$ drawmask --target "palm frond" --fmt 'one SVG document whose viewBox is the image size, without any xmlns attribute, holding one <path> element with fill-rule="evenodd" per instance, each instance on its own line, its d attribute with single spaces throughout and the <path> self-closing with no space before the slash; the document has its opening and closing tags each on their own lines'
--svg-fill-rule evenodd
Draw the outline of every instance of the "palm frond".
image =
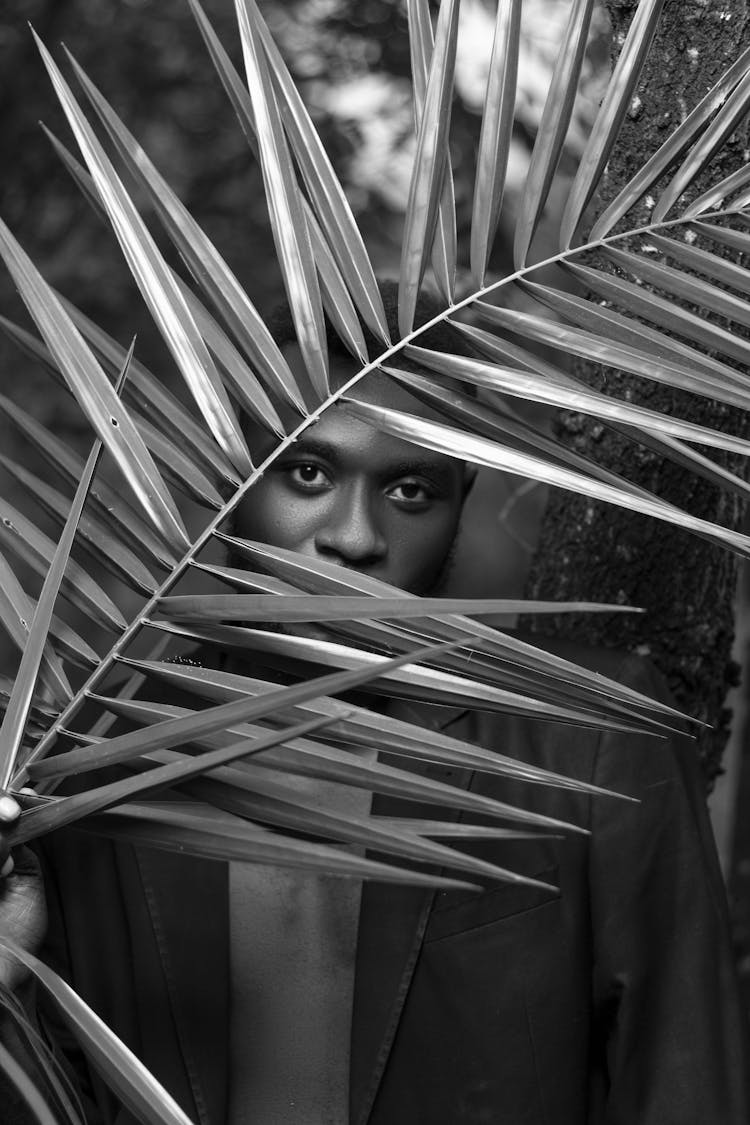
<svg viewBox="0 0 750 1125">
<path fill-rule="evenodd" d="M 242 104 L 249 129 L 254 135 L 258 129 L 258 114 L 260 113 L 265 122 L 266 134 L 265 144 L 266 152 L 264 159 L 267 166 L 267 174 L 272 177 L 281 177 L 279 182 L 286 185 L 281 198 L 286 200 L 285 206 L 297 206 L 300 202 L 299 190 L 290 179 L 292 175 L 288 152 L 283 147 L 277 152 L 278 141 L 282 135 L 281 126 L 282 118 L 293 139 L 293 145 L 298 158 L 306 138 L 309 143 L 311 125 L 289 83 L 288 76 L 278 54 L 270 43 L 267 31 L 254 4 L 241 5 L 239 14 L 241 33 L 247 64 L 254 75 L 255 89 L 254 99 L 249 104 L 244 93 L 241 97 L 237 90 L 237 76 L 231 69 L 231 65 L 221 51 L 205 18 L 196 5 L 194 7 L 204 35 L 210 43 L 213 56 L 218 61 L 225 85 L 232 91 L 235 105 Z M 423 102 L 422 127 L 423 145 L 427 145 L 430 153 L 417 160 L 414 184 L 416 186 L 422 177 L 422 187 L 414 187 L 413 192 L 417 193 L 409 209 L 408 220 L 413 220 L 418 209 L 418 198 L 424 198 L 428 211 L 435 212 L 426 224 L 420 219 L 422 234 L 418 237 L 412 233 L 406 240 L 407 245 L 412 238 L 415 246 L 421 246 L 418 266 L 414 277 L 420 278 L 425 268 L 431 240 L 428 236 L 436 230 L 438 225 L 437 219 L 438 203 L 442 189 L 443 174 L 440 165 L 445 159 L 447 131 L 447 113 L 438 111 L 437 107 L 447 98 L 451 83 L 452 53 L 455 47 L 456 22 L 454 9 L 448 4 L 443 6 L 442 20 L 438 29 L 438 51 L 433 53 L 431 45 L 431 31 L 428 35 L 424 11 L 417 5 L 413 6 L 412 17 L 412 28 L 414 36 L 413 51 L 416 69 L 420 71 L 421 95 L 419 100 Z M 190 265 L 194 280 L 205 290 L 223 320 L 233 320 L 235 324 L 239 318 L 238 310 L 242 308 L 242 297 L 233 302 L 227 300 L 227 293 L 237 292 L 237 283 L 226 271 L 226 267 L 190 217 L 127 130 L 117 118 L 111 108 L 79 68 L 76 66 L 77 73 L 84 86 L 86 92 L 106 126 L 120 153 L 132 173 L 136 174 L 149 192 L 168 230 Z M 485 462 L 494 465 L 502 464 L 506 466 L 514 465 L 517 471 L 528 473 L 532 466 L 543 479 L 558 483 L 565 482 L 580 490 L 586 490 L 590 495 L 605 496 L 611 500 L 617 497 L 617 502 L 629 507 L 635 506 L 641 510 L 659 514 L 663 518 L 685 522 L 699 532 L 721 536 L 721 532 L 698 521 L 685 520 L 668 510 L 668 506 L 661 504 L 654 499 L 641 495 L 634 496 L 633 491 L 626 486 L 620 488 L 610 479 L 602 480 L 601 473 L 592 472 L 595 481 L 587 480 L 583 473 L 578 473 L 559 463 L 541 462 L 527 452 L 519 453 L 502 447 L 499 442 L 491 442 L 485 438 L 478 439 L 466 433 L 466 429 L 459 427 L 439 426 L 419 420 L 410 426 L 401 419 L 393 432 L 397 432 L 402 436 L 408 435 L 411 440 L 425 440 L 425 431 L 429 430 L 433 442 L 433 446 L 465 457 L 473 450 L 475 454 L 480 447 Z M 89 194 L 95 197 L 97 181 L 99 185 L 98 191 L 105 193 L 101 198 L 101 206 L 108 207 L 115 223 L 119 223 L 120 235 L 129 251 L 133 268 L 137 275 L 139 270 L 143 273 L 145 260 L 149 260 L 150 245 L 147 241 L 144 229 L 137 218 L 132 212 L 132 207 L 124 196 L 124 191 L 111 166 L 83 119 L 79 109 L 69 90 L 51 61 L 47 55 L 46 61 L 55 81 L 62 100 L 81 142 L 84 153 L 91 165 L 94 178 L 85 185 Z M 731 438 L 720 438 L 697 428 L 692 428 L 687 424 L 650 417 L 647 413 L 625 405 L 617 405 L 603 400 L 599 403 L 594 395 L 581 391 L 573 392 L 563 376 L 563 388 L 559 389 L 549 383 L 545 389 L 543 379 L 536 380 L 527 376 L 525 380 L 527 397 L 535 392 L 545 401 L 562 404 L 582 406 L 584 402 L 593 409 L 598 407 L 608 419 L 624 424 L 638 424 L 642 430 L 647 430 L 647 422 L 652 422 L 654 431 L 657 436 L 666 433 L 673 437 L 700 439 L 744 450 L 744 443 L 733 442 Z M 537 147 L 536 162 L 532 161 L 532 168 L 530 172 L 530 181 L 534 182 L 542 175 L 541 183 L 548 179 L 556 159 L 554 154 L 564 133 L 564 117 L 569 111 L 569 103 L 574 86 L 575 66 L 561 63 L 561 69 L 555 81 L 555 99 L 562 91 L 564 96 L 558 107 L 559 113 L 554 108 L 552 94 L 550 104 L 554 119 L 547 129 L 541 131 Z M 313 209 L 313 217 L 316 209 L 326 232 L 331 236 L 334 243 L 343 237 L 340 222 L 336 229 L 335 239 L 332 235 L 334 225 L 329 202 L 336 194 L 332 187 L 331 173 L 330 165 L 323 159 L 319 150 L 315 148 L 315 156 L 306 161 L 304 176 L 306 186 L 310 192 Z M 207 340 L 213 335 L 215 353 L 220 350 L 220 345 L 216 344 L 219 339 L 223 340 L 225 362 L 224 366 L 227 370 L 234 365 L 237 370 L 237 359 L 244 364 L 244 360 L 229 342 L 217 321 L 204 310 L 202 316 L 198 310 L 204 309 L 202 304 L 183 283 L 163 267 L 162 272 L 162 279 L 171 277 L 170 283 L 172 293 L 178 287 L 183 296 L 183 300 L 192 306 L 193 313 Z M 226 518 L 232 506 L 236 504 L 240 496 L 254 482 L 255 474 L 246 479 L 240 491 L 228 505 L 220 504 L 219 494 L 211 491 L 205 483 L 199 485 L 195 465 L 191 469 L 190 461 L 195 446 L 191 447 L 191 452 L 183 456 L 182 463 L 175 454 L 174 456 L 167 445 L 159 459 L 164 466 L 171 461 L 173 470 L 176 465 L 183 464 L 183 471 L 178 472 L 182 486 L 190 489 L 194 495 L 201 495 L 203 500 L 218 510 L 221 518 Z M 569 328 L 557 330 L 557 343 L 568 352 L 575 347 L 586 353 L 621 362 L 626 358 L 630 359 L 631 367 L 643 375 L 650 357 L 646 356 L 641 360 L 637 354 L 625 354 L 623 350 L 613 352 L 612 345 L 606 345 L 593 334 L 589 334 L 590 340 L 582 331 Z M 523 373 L 498 370 L 498 365 L 485 364 L 479 365 L 472 361 L 440 357 L 436 360 L 433 355 L 432 360 L 433 366 L 442 364 L 442 372 L 455 375 L 458 371 L 465 376 L 467 367 L 473 366 L 473 373 L 475 377 L 480 365 L 487 382 L 496 390 L 501 389 L 505 392 L 515 388 L 520 394 L 524 385 Z M 109 657 L 105 659 L 86 685 L 86 690 L 90 692 L 101 681 L 112 666 L 113 660 L 125 651 L 131 635 L 147 624 L 156 625 L 152 608 L 174 606 L 178 604 L 169 599 L 164 599 L 163 594 L 174 585 L 175 580 L 186 570 L 184 562 L 171 576 L 158 592 L 160 596 L 159 602 L 154 598 L 143 608 L 141 617 L 127 633 L 125 644 L 116 648 Z M 488 290 L 484 290 L 479 294 L 472 295 L 471 302 L 464 300 L 463 305 L 473 304 L 495 331 L 490 338 L 496 338 L 497 328 L 505 326 L 518 333 L 520 329 L 522 335 L 531 333 L 539 338 L 546 330 L 542 318 L 529 318 L 528 315 L 504 312 L 477 300 L 477 296 L 485 296 Z M 244 646 L 252 642 L 257 646 L 265 643 L 265 647 L 280 648 L 300 647 L 300 642 L 293 639 L 267 639 L 263 642 L 257 630 L 246 638 L 240 638 L 240 631 L 226 625 L 213 627 L 212 639 L 216 641 L 220 637 L 225 643 L 231 635 L 233 642 Z M 315 364 L 324 361 L 320 333 L 316 330 L 313 336 L 309 336 L 307 362 L 311 379 L 318 378 L 318 392 L 322 392 L 322 369 L 315 375 Z M 299 301 L 292 296 L 291 302 L 292 307 L 307 325 L 306 332 L 311 333 L 313 324 L 319 324 L 318 314 L 311 311 L 310 290 L 306 288 L 304 298 Z M 287 270 L 287 278 L 292 291 L 297 283 L 305 276 L 304 271 L 309 266 L 304 266 L 299 255 L 301 251 L 298 245 L 296 251 L 291 250 Z M 569 25 L 569 36 L 573 42 L 579 43 L 588 18 L 585 6 L 580 6 L 571 13 L 571 21 Z M 648 18 L 644 16 L 643 31 L 633 30 L 633 58 L 642 58 L 644 45 L 643 36 L 649 37 L 653 29 L 653 11 Z M 213 537 L 220 524 L 220 517 L 216 518 L 194 545 L 187 559 L 188 565 L 195 564 L 201 549 Z M 610 111 L 611 120 L 608 126 L 600 124 L 596 137 L 595 149 L 603 152 L 616 130 L 616 120 L 619 115 Z M 341 398 L 343 389 L 331 395 L 310 415 L 302 422 L 297 431 L 283 440 L 280 449 L 287 443 L 291 443 L 302 429 L 331 404 Z M 413 276 L 409 281 L 405 274 L 402 283 L 402 317 L 406 308 L 407 319 L 411 322 L 412 315 L 409 311 L 409 305 L 415 292 Z M 365 404 L 350 404 L 349 409 L 356 415 L 358 410 L 360 416 L 368 416 L 371 420 L 375 417 L 379 424 L 385 424 L 385 418 L 382 413 L 374 415 L 376 409 Z M 432 144 L 432 138 L 435 130 L 424 125 L 424 113 L 431 113 L 434 119 L 433 126 L 439 117 L 443 130 L 441 144 Z M 274 409 L 264 390 L 262 400 L 267 402 L 268 406 L 263 412 L 267 423 L 271 422 L 273 428 L 278 433 L 277 415 L 271 413 Z M 270 60 L 275 83 L 286 109 L 283 115 L 276 103 L 276 96 L 270 85 L 268 58 Z M 381 645 L 388 636 L 393 641 L 393 634 L 384 629 L 384 624 L 369 627 L 369 640 L 382 634 Z M 53 741 L 54 735 L 52 731 L 34 752 L 33 759 L 42 758 Z M 140 386 L 140 393 L 145 402 L 149 401 L 149 389 L 154 377 L 141 375 Z M 218 611 L 215 607 L 212 613 L 209 609 L 209 603 L 204 600 L 202 604 L 202 612 L 198 612 L 199 619 L 217 619 Z M 726 533 L 723 538 L 742 551 L 746 545 L 743 539 L 735 533 Z M 363 288 L 369 292 L 372 300 L 372 289 L 371 278 L 367 268 L 360 266 L 358 273 L 359 278 L 366 277 Z M 323 660 L 323 646 L 306 645 L 307 655 L 312 657 L 317 661 Z M 276 224 L 278 237 L 290 237 L 288 220 L 283 222 L 277 217 Z M 245 401 L 258 397 L 259 385 L 245 383 Z M 147 433 L 152 447 L 158 445 L 155 435 L 147 420 L 143 419 L 140 427 Z M 625 68 L 629 72 L 625 86 L 632 85 L 637 68 L 635 62 L 631 61 Z M 506 45 L 506 50 L 513 54 L 513 47 L 508 48 L 506 40 L 509 33 L 501 19 L 498 32 Z M 488 108 L 492 111 L 498 96 L 497 88 L 488 89 Z M 96 340 L 99 346 L 108 349 L 110 361 L 113 357 L 112 344 L 99 336 Z M 75 700 L 62 719 L 61 726 L 65 725 L 78 708 Z M 430 359 L 429 354 L 422 349 L 412 349 L 412 355 L 418 357 L 425 366 L 425 359 Z M 538 197 L 536 204 L 537 213 L 542 204 L 541 200 L 547 189 L 542 186 L 537 193 Z M 428 104 L 429 81 L 433 82 L 432 109 L 424 109 Z M 350 383 L 357 381 L 374 364 L 368 364 Z M 207 639 L 212 630 L 204 629 L 200 632 L 203 641 Z M 88 329 L 89 338 L 96 337 L 97 329 L 93 326 Z M 197 637 L 199 632 L 188 630 L 183 628 L 180 632 Z M 414 338 L 420 333 L 414 332 L 409 322 L 409 337 Z M 427 74 L 428 61 L 432 65 L 431 77 L 428 81 Z M 388 421 L 392 427 L 397 425 L 392 413 Z M 361 259 L 362 248 L 357 242 L 357 256 Z M 357 302 L 361 309 L 363 301 L 361 291 Z M 221 446 L 221 438 L 216 434 L 214 421 L 214 435 Z M 685 377 L 681 370 L 678 376 L 675 372 L 674 379 Z M 408 353 L 404 340 L 399 347 Z M 303 227 L 298 223 L 294 230 L 295 234 Z M 364 637 L 360 627 L 359 633 L 360 643 Z M 492 410 L 485 408 L 488 416 L 492 417 Z M 108 204 L 105 197 L 108 192 L 111 197 Z M 664 364 L 668 373 L 672 374 L 668 364 Z M 520 224 L 528 223 L 528 215 Z M 534 267 L 529 267 L 525 272 L 531 273 Z M 483 178 L 492 178 L 487 171 Z M 209 425 L 211 412 L 207 407 Z M 497 347 L 503 348 L 502 338 Z M 509 86 L 503 96 L 507 98 Z M 275 139 L 269 135 L 269 131 L 275 135 Z M 489 690 L 485 684 L 485 696 Z M 393 353 L 397 349 L 391 348 L 389 352 Z M 477 330 L 471 330 L 475 337 Z M 330 648 L 326 651 L 330 658 Z M 544 169 L 543 173 L 538 172 L 540 168 Z M 343 607 L 341 613 L 347 613 Z M 432 59 L 427 58 L 432 52 Z M 279 455 L 277 450 L 273 457 Z M 376 319 L 380 322 L 379 313 Z M 536 220 L 532 219 L 532 227 Z M 494 284 L 491 289 L 498 288 Z M 154 293 L 150 300 L 154 301 Z M 512 376 L 517 380 L 514 384 Z M 383 597 L 382 590 L 378 594 Z M 260 147 L 263 152 L 263 142 Z M 580 192 L 580 187 L 574 190 Z M 313 354 L 318 358 L 312 359 Z M 405 378 L 409 381 L 408 373 Z M 442 237 L 445 242 L 444 231 Z M 422 163 L 420 172 L 420 159 Z M 67 163 L 71 164 L 72 158 Z"/>
<path fill-rule="evenodd" d="M 60 588 L 81 515 L 102 451 L 102 442 L 96 442 L 90 454 L 45 578 L 25 645 L 14 686 L 0 726 L 0 788 L 6 789 L 13 774 L 19 747 L 22 740 L 51 624 L 53 608 Z M 117 393 L 121 390 L 135 345 L 134 339 L 118 382 Z"/>
<path fill-rule="evenodd" d="M 442 174 L 443 180 L 442 193 L 439 200 L 431 262 L 435 279 L 439 292 L 447 304 L 451 304 L 454 297 L 457 256 L 457 244 L 454 184 L 450 162 L 446 161 Z M 434 38 L 428 3 L 424 0 L 412 0 L 407 5 L 410 34 L 411 59 L 414 99 L 415 129 L 419 132 L 424 111 L 434 47 Z"/>
<path fill-rule="evenodd" d="M 485 439 L 468 435 L 451 427 L 425 420 L 403 412 L 347 398 L 348 408 L 353 415 L 394 436 L 455 457 L 462 457 L 476 464 L 498 469 L 541 480 L 545 483 L 570 488 L 576 492 L 648 514 L 690 529 L 711 539 L 731 546 L 739 553 L 746 554 L 750 548 L 750 538 L 739 532 L 721 528 L 692 516 L 657 500 L 637 497 L 630 493 L 621 493 L 602 482 L 589 480 L 561 467 L 552 467 L 529 455 L 518 454 Z"/>
<path fill-rule="evenodd" d="M 623 45 L 577 170 L 560 223 L 560 245 L 563 250 L 568 248 L 599 180 L 615 141 L 655 33 L 664 0 L 645 0 L 638 5 L 627 37 Z"/>
<path fill-rule="evenodd" d="M 249 91 L 253 109 L 270 219 L 289 302 L 295 321 L 300 346 L 314 391 L 322 402 L 328 394 L 328 368 L 322 305 L 317 275 L 302 207 L 301 195 L 294 171 L 279 108 L 259 35 L 260 15 L 253 0 L 236 0 L 239 27 Z"/>
<path fill-rule="evenodd" d="M 531 243 L 548 196 L 570 123 L 593 9 L 593 0 L 573 0 L 563 40 L 561 45 L 531 158 L 523 195 L 521 210 L 516 227 L 514 246 L 514 261 L 519 271 L 526 265 Z"/>
<path fill-rule="evenodd" d="M 747 48 L 728 68 L 704 97 L 626 185 L 595 222 L 589 236 L 592 243 L 608 234 L 617 223 L 701 135 L 713 117 L 723 106 L 728 97 L 745 77 L 750 66 L 750 48 Z"/>
<path fill-rule="evenodd" d="M 85 158 L 101 201 L 108 215 L 134 277 L 174 359 L 219 445 L 238 469 L 247 470 L 251 465 L 238 423 L 204 342 L 169 270 L 125 188 L 84 116 L 67 83 L 44 46 L 40 43 L 40 51 L 71 128 Z"/>
<path fill-rule="evenodd" d="M 8 634 L 22 653 L 27 645 L 30 628 L 35 612 L 35 606 L 25 593 L 14 572 L 4 557 L 0 554 L 0 580 L 2 584 L 2 591 L 0 595 L 0 619 Z M 53 648 L 47 644 L 41 656 L 41 678 L 55 700 L 67 702 L 72 698 L 73 692 L 59 657 Z"/>
<path fill-rule="evenodd" d="M 437 225 L 449 157 L 448 142 L 458 26 L 459 3 L 454 0 L 441 4 L 427 83 L 423 97 L 419 98 L 419 83 L 415 84 L 418 125 L 417 146 L 408 200 L 402 246 L 399 291 L 399 327 L 403 336 L 412 332 L 417 297 L 429 256 Z M 415 54 L 423 68 L 427 60 L 430 36 L 425 32 L 428 20 L 416 18 L 411 25 L 417 29 Z M 446 218 L 447 206 L 442 213 L 440 245 L 450 254 L 450 217 Z M 448 300 L 452 294 L 451 274 L 456 267 L 448 260 L 439 273 L 449 291 Z"/>
<path fill-rule="evenodd" d="M 191 1125 L 190 1120 L 167 1092 L 154 1078 L 147 1069 L 80 997 L 49 967 L 5 937 L 0 937 L 0 948 L 23 964 L 39 984 L 53 999 L 72 1026 L 94 1064 L 126 1106 L 146 1125 Z"/>
<path fill-rule="evenodd" d="M 295 737 L 264 753 L 262 764 L 237 761 L 232 768 L 224 767 L 211 771 L 215 777 L 233 780 L 243 773 L 246 789 L 260 773 L 272 771 L 336 782 L 427 803 L 450 804 L 475 813 L 502 819 L 515 819 L 515 812 L 508 805 L 472 792 L 457 794 L 455 788 L 429 778 L 377 762 L 356 759 L 340 744 L 342 730 L 361 724 L 356 740 L 361 747 L 378 749 L 378 737 L 363 720 L 363 715 L 348 709 L 319 711 L 312 704 L 298 709 L 304 714 L 323 715 L 328 721 L 317 729 L 317 740 Z M 471 744 L 449 739 L 435 751 L 420 728 L 402 722 L 400 728 L 410 732 L 399 741 L 395 736 L 389 743 L 389 753 L 417 760 L 438 762 L 464 768 L 481 768 L 494 774 L 590 794 L 619 796 L 594 785 L 573 780 L 564 775 L 527 765 L 501 754 L 495 756 L 477 751 Z M 118 698 L 96 700 L 115 713 L 143 726 L 196 713 L 189 709 L 145 700 L 129 701 Z M 258 724 L 242 723 L 222 732 L 196 738 L 191 745 L 206 749 L 228 745 L 244 736 L 255 740 L 268 732 Z M 156 751 L 149 757 L 165 761 L 169 752 Z M 139 768 L 149 755 L 139 760 Z M 86 739 L 91 745 L 97 740 Z"/>
<path fill-rule="evenodd" d="M 0 623 L 23 655 L 15 686 L 0 684 L 6 715 L 0 735 L 0 775 L 14 792 L 32 782 L 16 836 L 20 842 L 75 822 L 82 830 L 172 851 L 422 886 L 466 887 L 469 880 L 522 878 L 461 851 L 460 842 L 484 835 L 578 829 L 427 778 L 420 766 L 430 762 L 608 797 L 592 787 L 388 715 L 382 694 L 600 728 L 664 734 L 680 723 L 678 712 L 471 616 L 497 613 L 623 612 L 624 606 L 416 597 L 362 572 L 237 535 L 232 520 L 255 486 L 317 421 L 334 410 L 417 446 L 539 481 L 667 522 L 747 556 L 750 537 L 684 511 L 561 444 L 513 410 L 508 398 L 579 411 L 737 495 L 747 495 L 748 483 L 696 448 L 748 454 L 745 439 L 594 392 L 566 370 L 571 356 L 742 409 L 750 402 L 747 374 L 750 270 L 723 255 L 750 251 L 747 169 L 724 174 L 714 187 L 694 187 L 750 106 L 750 50 L 740 57 L 598 218 L 588 216 L 657 26 L 661 0 L 641 1 L 567 199 L 551 258 L 537 262 L 535 240 L 569 130 L 593 0 L 574 0 L 533 151 L 515 230 L 515 271 L 501 278 L 486 274 L 503 206 L 517 76 L 520 2 L 500 0 L 482 118 L 469 245 L 470 292 L 455 283 L 462 255 L 449 153 L 459 0 L 442 0 L 434 33 L 425 0 L 408 2 L 416 142 L 400 266 L 397 338 L 392 338 L 372 262 L 340 183 L 255 1 L 235 0 L 247 82 L 243 82 L 197 1 L 188 0 L 211 59 L 263 174 L 271 228 L 306 375 L 299 377 L 229 266 L 106 99 L 76 62 L 70 64 L 115 154 L 112 160 L 54 60 L 40 42 L 40 53 L 87 167 L 50 134 L 64 165 L 120 247 L 192 401 L 187 406 L 147 367 L 46 283 L 5 225 L 0 224 L 0 252 L 28 308 L 40 337 L 2 317 L 0 327 L 72 393 L 112 463 L 105 476 L 2 395 L 0 410 L 51 464 L 59 481 L 79 488 L 74 501 L 8 456 L 0 460 L 12 477 L 63 532 L 58 548 L 31 516 L 0 500 L 0 542 L 45 581 L 37 602 L 0 555 Z M 318 779 L 462 811 L 464 823 L 343 814 L 333 804 L 300 795 L 288 778 Z M 106 1077 L 144 1122 L 183 1118 L 104 1035 Z M 357 391 L 375 369 L 430 405 L 430 418 L 373 404 Z M 141 192 L 188 273 L 169 266 L 115 165 L 116 158 Z M 45 969 L 27 961 L 95 1050 L 99 1030 Z M 52 611 L 58 593 L 107 633 L 97 650 Z M 331 386 L 324 314 L 352 357 L 349 378 Z M 128 588 L 127 605 L 70 553 L 91 553 Z M 429 329 L 448 323 L 472 354 L 453 355 L 429 346 Z M 425 324 L 417 316 L 418 295 L 431 269 L 442 306 Z M 174 662 L 164 652 L 174 637 L 191 643 L 195 664 Z M 628 217 L 648 191 L 656 197 L 649 222 Z M 338 848 L 351 842 L 391 857 L 387 862 Z M 289 623 L 318 622 L 314 637 L 282 629 Z M 121 397 L 112 382 L 125 365 L 129 374 Z M 198 502 L 188 521 L 177 493 Z M 471 823 L 474 816 L 500 820 L 500 828 Z M 199 575 L 211 592 L 184 586 Z M 333 698 L 357 687 L 356 703 Z"/>
</svg>

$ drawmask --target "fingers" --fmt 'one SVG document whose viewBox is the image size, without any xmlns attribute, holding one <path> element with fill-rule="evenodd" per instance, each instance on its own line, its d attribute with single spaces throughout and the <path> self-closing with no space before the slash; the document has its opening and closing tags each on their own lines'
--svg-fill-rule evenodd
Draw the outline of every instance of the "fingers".
<svg viewBox="0 0 750 1125">
<path fill-rule="evenodd" d="M 29 848 L 20 845 L 15 851 L 16 862 L 13 876 L 8 879 L 0 879 L 0 931 L 6 944 L 9 942 L 30 954 L 36 955 L 42 947 L 47 923 L 46 903 L 43 880 L 39 860 Z M 21 987 L 28 976 L 28 971 L 17 958 L 5 948 L 0 945 L 0 987 L 16 990 Z M 0 1120 L 6 1121 L 7 1115 L 0 1095 Z"/>
<path fill-rule="evenodd" d="M 0 823 L 11 824 L 20 816 L 21 809 L 17 802 L 11 797 L 6 794 L 0 797 Z"/>
<path fill-rule="evenodd" d="M 14 868 L 13 858 L 9 855 L 7 846 L 2 839 L 3 830 L 13 825 L 20 815 L 21 809 L 18 803 L 10 796 L 5 794 L 0 797 L 0 879 L 4 879 L 11 874 Z"/>
</svg>

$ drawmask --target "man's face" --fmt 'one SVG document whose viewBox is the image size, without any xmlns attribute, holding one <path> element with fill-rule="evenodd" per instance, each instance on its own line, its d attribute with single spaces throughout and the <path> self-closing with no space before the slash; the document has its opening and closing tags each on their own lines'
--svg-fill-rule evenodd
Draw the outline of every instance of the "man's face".
<svg viewBox="0 0 750 1125">
<path fill-rule="evenodd" d="M 462 462 L 411 444 L 381 432 L 348 414 L 342 405 L 331 408 L 280 457 L 253 488 L 238 511 L 236 533 L 352 568 L 419 595 L 432 591 L 441 580 L 458 528 L 467 482 L 467 470 Z M 427 415 L 416 399 L 382 375 L 359 384 L 353 396 L 375 404 Z M 256 430 L 250 436 L 256 462 L 274 448 L 277 440 Z M 332 375 L 340 382 L 352 373 L 344 363 Z"/>
</svg>

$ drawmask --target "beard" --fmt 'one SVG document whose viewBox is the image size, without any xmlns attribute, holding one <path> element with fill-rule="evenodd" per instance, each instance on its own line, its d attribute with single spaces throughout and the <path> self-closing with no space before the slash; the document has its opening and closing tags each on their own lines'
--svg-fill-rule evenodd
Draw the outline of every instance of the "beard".
<svg viewBox="0 0 750 1125">
<path fill-rule="evenodd" d="M 420 597 L 439 597 L 444 595 L 449 585 L 455 566 L 457 551 L 458 536 L 457 532 L 446 554 L 439 572 L 432 584 L 427 589 L 420 591 L 415 591 Z"/>
<path fill-rule="evenodd" d="M 260 626 L 265 631 L 299 637 L 311 640 L 321 640 L 355 644 L 351 631 L 347 630 L 343 621 L 339 629 L 337 621 L 331 624 L 313 621 L 292 623 L 267 621 Z M 448 589 L 455 568 L 459 530 L 458 528 L 437 574 L 432 581 L 419 588 L 415 586 L 404 591 L 412 596 L 427 597 L 442 597 Z M 236 551 L 230 550 L 227 557 L 227 565 L 240 569 L 245 569 L 246 559 Z M 237 621 L 232 624 L 252 629 L 255 624 L 250 621 Z M 341 568 L 358 573 L 358 568 L 341 562 Z M 300 590 L 300 595 L 306 591 Z"/>
</svg>

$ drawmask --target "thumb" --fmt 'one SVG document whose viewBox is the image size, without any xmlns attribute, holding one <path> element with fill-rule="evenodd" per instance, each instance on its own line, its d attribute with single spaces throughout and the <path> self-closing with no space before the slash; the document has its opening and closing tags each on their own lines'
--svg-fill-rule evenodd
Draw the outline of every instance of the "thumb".
<svg viewBox="0 0 750 1125">
<path fill-rule="evenodd" d="M 0 798 L 0 878 L 4 878 L 12 873 L 14 864 L 9 852 L 10 846 L 6 836 L 5 830 L 10 828 L 17 820 L 21 811 L 19 804 L 9 794 L 3 794 Z"/>
<path fill-rule="evenodd" d="M 17 819 L 21 811 L 20 804 L 7 793 L 0 796 L 0 831 L 4 824 L 11 824 Z"/>
</svg>

